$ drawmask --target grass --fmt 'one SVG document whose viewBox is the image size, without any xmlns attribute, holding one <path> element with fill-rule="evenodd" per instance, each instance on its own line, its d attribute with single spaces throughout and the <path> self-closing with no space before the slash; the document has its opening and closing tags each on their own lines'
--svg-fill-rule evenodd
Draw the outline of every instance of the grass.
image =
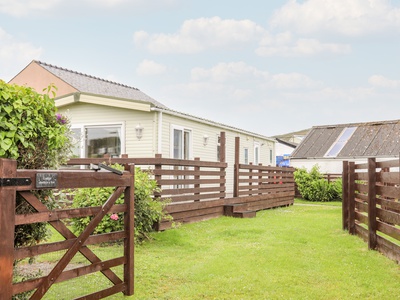
<svg viewBox="0 0 400 300">
<path fill-rule="evenodd" d="M 321 205 L 308 205 L 297 200 L 294 206 L 257 212 L 257 218 L 247 219 L 238 219 L 227 217 L 186 225 L 167 231 L 153 234 L 153 240 L 137 247 L 135 251 L 135 296 L 125 297 L 121 294 L 114 295 L 108 299 L 280 299 L 392 299 L 399 294 L 400 270 L 399 265 L 375 251 L 369 251 L 366 242 L 341 230 L 341 203 L 325 203 Z M 73 287 L 88 292 L 93 288 L 99 278 L 74 282 Z M 59 291 L 71 287 L 71 283 L 56 284 L 46 299 L 63 299 Z M 104 256 L 112 255 L 113 249 L 101 250 Z"/>
</svg>

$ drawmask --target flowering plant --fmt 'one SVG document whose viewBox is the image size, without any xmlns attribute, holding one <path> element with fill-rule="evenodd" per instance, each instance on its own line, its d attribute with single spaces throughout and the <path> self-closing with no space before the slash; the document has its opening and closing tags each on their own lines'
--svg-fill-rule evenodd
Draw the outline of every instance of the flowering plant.
<svg viewBox="0 0 400 300">
<path fill-rule="evenodd" d="M 61 114 L 57 113 L 56 115 L 56 119 L 59 124 L 63 125 L 67 123 L 68 121 L 67 117 L 66 117 Z"/>
</svg>

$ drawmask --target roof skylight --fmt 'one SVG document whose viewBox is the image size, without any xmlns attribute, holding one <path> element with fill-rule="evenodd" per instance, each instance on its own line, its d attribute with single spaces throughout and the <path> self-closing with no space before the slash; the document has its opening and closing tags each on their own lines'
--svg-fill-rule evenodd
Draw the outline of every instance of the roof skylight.
<svg viewBox="0 0 400 300">
<path fill-rule="evenodd" d="M 325 157 L 336 157 L 346 144 L 357 128 L 358 127 L 346 127 L 342 132 L 336 141 L 327 152 L 325 155 Z"/>
</svg>

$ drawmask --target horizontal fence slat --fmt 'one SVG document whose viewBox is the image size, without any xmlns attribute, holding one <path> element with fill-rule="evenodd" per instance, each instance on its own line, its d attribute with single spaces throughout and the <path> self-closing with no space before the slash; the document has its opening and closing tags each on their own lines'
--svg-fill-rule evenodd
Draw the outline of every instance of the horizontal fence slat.
<svg viewBox="0 0 400 300">
<path fill-rule="evenodd" d="M 377 199 L 377 204 L 380 204 L 382 208 L 399 213 L 400 213 L 400 204 L 399 199 L 387 199 L 379 197 Z"/>
<path fill-rule="evenodd" d="M 143 165 L 148 166 L 152 165 L 177 166 L 192 166 L 203 167 L 226 168 L 228 163 L 221 162 L 193 160 L 174 159 L 168 158 L 110 158 L 74 158 L 76 159 L 71 159 L 65 164 L 70 165 L 84 165 L 97 164 L 106 162 L 107 163 L 112 164 L 116 163 L 124 165 L 135 164 L 136 166 Z"/>
<path fill-rule="evenodd" d="M 377 249 L 387 257 L 398 262 L 400 261 L 400 249 L 399 245 L 396 244 L 378 235 L 377 238 Z"/>
<path fill-rule="evenodd" d="M 219 200 L 214 200 L 198 202 L 184 203 L 175 203 L 167 206 L 165 210 L 169 213 L 172 213 L 185 211 L 194 210 L 212 207 L 222 206 L 226 203 L 224 199 L 217 199 Z"/>
<path fill-rule="evenodd" d="M 33 213 L 21 215 L 15 215 L 15 225 L 30 224 L 35 223 L 46 222 L 64 219 L 92 216 L 98 213 L 103 207 L 85 207 L 83 208 L 68 209 L 58 210 L 53 210 L 49 212 L 43 212 Z M 110 213 L 116 213 L 125 212 L 127 208 L 125 204 L 116 204 L 118 205 L 113 205 L 109 212 Z"/>
<path fill-rule="evenodd" d="M 180 176 L 184 175 L 199 176 L 225 176 L 226 172 L 225 171 L 215 170 L 184 170 L 164 169 L 156 169 L 152 172 L 154 175 L 165 176 L 174 176 L 172 175 Z"/>
<path fill-rule="evenodd" d="M 400 214 L 386 210 L 379 208 L 377 208 L 377 217 L 384 222 L 389 223 L 396 225 L 400 225 Z"/>
<path fill-rule="evenodd" d="M 368 216 L 357 211 L 356 210 L 355 215 L 356 220 L 360 221 L 359 222 L 367 225 L 368 223 Z"/>
<path fill-rule="evenodd" d="M 174 185 L 181 185 L 200 184 L 220 184 L 225 183 L 225 179 L 219 179 L 221 178 L 215 179 L 187 179 L 181 178 L 183 179 L 162 179 L 158 181 L 159 185 L 163 186 Z"/>
<path fill-rule="evenodd" d="M 17 178 L 28 178 L 32 181 L 30 185 L 16 187 L 17 191 L 28 191 L 37 189 L 36 184 L 36 174 L 41 173 L 50 173 L 57 176 L 56 189 L 80 188 L 99 187 L 130 186 L 130 176 L 128 172 L 124 172 L 124 175 L 120 175 L 105 171 L 106 172 L 101 171 L 79 170 L 79 180 L 76 179 L 77 170 L 64 170 L 60 171 L 48 170 L 17 170 Z"/>
<path fill-rule="evenodd" d="M 253 165 L 239 164 L 239 169 L 248 170 L 261 170 L 275 172 L 290 173 L 295 171 L 295 168 L 291 167 L 281 167 L 267 166 Z"/>
<path fill-rule="evenodd" d="M 218 193 L 206 193 L 195 195 L 183 195 L 168 197 L 171 198 L 172 202 L 176 202 L 191 201 L 209 199 L 213 199 L 218 198 L 225 197 L 225 192 L 222 192 Z"/>
<path fill-rule="evenodd" d="M 28 247 L 18 248 L 14 249 L 14 256 L 16 260 L 17 260 L 29 257 L 33 257 L 39 255 L 53 252 L 63 250 L 69 249 L 73 244 L 77 238 L 72 238 L 64 241 L 42 244 Z M 90 236 L 87 240 L 83 245 L 85 246 L 90 245 L 104 243 L 104 242 L 121 240 L 127 236 L 124 231 L 117 231 L 115 232 L 107 233 L 95 235 Z"/>
<path fill-rule="evenodd" d="M 65 271 L 61 273 L 59 277 L 55 281 L 55 283 L 59 283 L 76 277 L 86 275 L 92 273 L 109 269 L 116 266 L 124 264 L 126 261 L 125 257 L 121 257 L 117 258 L 104 261 L 100 261 L 87 266 L 80 267 Z M 29 280 L 19 283 L 13 285 L 13 295 L 20 293 L 32 290 L 37 288 L 47 276 L 42 277 L 31 280 Z"/>
<path fill-rule="evenodd" d="M 384 221 L 378 220 L 377 225 L 378 231 L 379 231 L 399 241 L 400 241 L 400 229 L 395 227 L 390 224 L 385 223 Z"/>
<path fill-rule="evenodd" d="M 400 198 L 400 187 L 390 186 L 377 186 L 375 187 L 376 191 L 376 194 L 385 197 L 396 198 Z"/>
<path fill-rule="evenodd" d="M 224 186 L 212 186 L 214 187 L 210 187 L 190 188 L 178 188 L 166 189 L 164 188 L 161 193 L 163 197 L 171 195 L 187 194 L 192 193 L 205 193 L 214 192 L 219 191 L 217 192 L 222 192 L 226 191 L 226 187 Z"/>
</svg>

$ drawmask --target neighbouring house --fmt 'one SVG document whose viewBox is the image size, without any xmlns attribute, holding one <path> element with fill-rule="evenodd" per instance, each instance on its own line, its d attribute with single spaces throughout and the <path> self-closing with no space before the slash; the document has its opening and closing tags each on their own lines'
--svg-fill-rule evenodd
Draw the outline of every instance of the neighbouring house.
<svg viewBox="0 0 400 300">
<path fill-rule="evenodd" d="M 273 137 L 276 141 L 275 147 L 276 159 L 276 166 L 281 167 L 290 167 L 290 156 L 294 150 L 299 144 L 309 131 L 311 129 L 307 129 L 303 130 L 289 133 L 275 136 Z"/>
<path fill-rule="evenodd" d="M 116 157 L 126 153 L 130 157 L 152 157 L 156 154 L 161 154 L 166 158 L 189 159 L 199 158 L 206 161 L 219 161 L 220 133 L 225 131 L 226 141 L 226 160 L 228 164 L 227 175 L 227 194 L 233 190 L 233 169 L 234 161 L 235 137 L 240 137 L 240 162 L 247 164 L 252 164 L 275 165 L 275 140 L 262 135 L 177 111 L 169 108 L 135 88 L 66 69 L 38 61 L 33 61 L 13 78 L 10 83 L 30 86 L 40 93 L 50 84 L 54 84 L 57 88 L 57 96 L 55 102 L 59 112 L 66 115 L 71 121 L 73 132 L 79 143 L 74 152 L 75 157 L 101 157 L 107 154 Z"/>
<path fill-rule="evenodd" d="M 303 140 L 293 152 L 290 158 L 292 167 L 299 168 L 303 167 L 309 170 L 315 165 L 318 164 L 322 173 L 342 173 L 343 161 L 365 162 L 367 158 L 373 157 L 382 160 L 387 160 L 399 158 L 400 148 L 400 120 L 387 121 L 359 123 L 319 126 L 314 126 Z"/>
</svg>

